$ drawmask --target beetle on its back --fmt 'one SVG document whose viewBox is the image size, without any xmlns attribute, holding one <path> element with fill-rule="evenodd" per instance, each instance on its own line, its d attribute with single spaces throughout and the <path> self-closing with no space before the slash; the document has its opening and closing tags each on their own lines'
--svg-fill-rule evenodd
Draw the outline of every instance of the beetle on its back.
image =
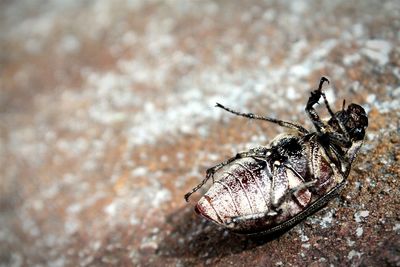
<svg viewBox="0 0 400 267">
<path fill-rule="evenodd" d="M 261 146 L 241 153 L 207 170 L 205 179 L 197 186 L 184 196 L 186 200 L 212 177 L 213 185 L 198 202 L 195 208 L 196 212 L 217 224 L 221 225 L 237 233 L 252 234 L 262 233 L 266 234 L 278 231 L 291 226 L 308 216 L 336 196 L 345 183 L 350 171 L 352 163 L 363 142 L 365 131 L 368 125 L 368 119 L 366 113 L 362 107 L 356 104 L 351 104 L 345 109 L 344 101 L 342 110 L 334 113 L 331 109 L 322 90 L 323 83 L 329 81 L 322 76 L 318 88 L 312 92 L 305 109 L 317 132 L 310 132 L 298 124 L 260 116 L 250 113 L 240 113 L 217 103 L 217 107 L 221 108 L 233 114 L 249 118 L 268 121 L 295 130 L 294 133 L 279 135 L 267 147 Z M 326 121 L 321 120 L 314 107 L 322 96 L 331 118 Z"/>
</svg>

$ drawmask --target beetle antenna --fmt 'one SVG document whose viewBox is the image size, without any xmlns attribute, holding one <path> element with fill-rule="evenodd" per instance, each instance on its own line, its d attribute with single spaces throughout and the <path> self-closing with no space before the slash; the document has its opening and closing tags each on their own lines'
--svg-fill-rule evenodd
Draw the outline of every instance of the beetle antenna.
<svg viewBox="0 0 400 267">
<path fill-rule="evenodd" d="M 342 110 L 343 112 L 345 108 L 345 99 L 343 99 Z"/>
<path fill-rule="evenodd" d="M 270 122 L 275 123 L 283 127 L 294 129 L 304 134 L 308 134 L 310 132 L 300 125 L 290 122 L 280 120 L 272 118 L 262 116 L 251 113 L 244 113 L 236 111 L 224 106 L 220 103 L 216 103 L 216 107 L 223 109 L 233 114 L 251 119 L 263 120 L 266 121 Z"/>
</svg>

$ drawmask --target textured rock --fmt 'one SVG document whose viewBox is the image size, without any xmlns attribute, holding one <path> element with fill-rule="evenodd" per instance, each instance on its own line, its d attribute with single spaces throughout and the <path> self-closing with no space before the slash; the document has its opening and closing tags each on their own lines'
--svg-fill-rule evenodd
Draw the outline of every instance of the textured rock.
<svg viewBox="0 0 400 267">
<path fill-rule="evenodd" d="M 34 1 L 21 0 L 0 2 L 0 175 L 0 266 L 27 266 L 38 265 L 61 266 L 194 266 L 211 265 L 260 266 L 399 265 L 400 219 L 400 127 L 400 6 L 398 1 L 325 1 L 321 2 L 281 1 Z M 250 238 L 234 235 L 196 216 L 191 205 L 184 202 L 183 195 L 202 179 L 207 168 L 240 151 L 268 142 L 282 130 L 270 124 L 246 121 L 213 108 L 216 101 L 233 108 L 295 121 L 311 127 L 303 111 L 309 93 L 323 74 L 332 81 L 326 95 L 338 110 L 343 101 L 359 103 L 368 111 L 370 123 L 366 140 L 341 196 L 315 214 L 279 236 Z"/>
</svg>

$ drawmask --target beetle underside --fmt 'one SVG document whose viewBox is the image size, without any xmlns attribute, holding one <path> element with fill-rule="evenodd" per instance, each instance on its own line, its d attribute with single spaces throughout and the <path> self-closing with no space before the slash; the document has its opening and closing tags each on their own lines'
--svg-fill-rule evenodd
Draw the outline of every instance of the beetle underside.
<svg viewBox="0 0 400 267">
<path fill-rule="evenodd" d="M 368 119 L 364 110 L 360 105 L 350 104 L 346 110 L 343 105 L 342 111 L 333 113 L 322 89 L 322 85 L 327 79 L 322 76 L 318 89 L 312 92 L 305 109 L 317 131 L 311 133 L 301 126 L 297 124 L 260 116 L 250 113 L 240 113 L 217 103 L 217 106 L 233 114 L 253 119 L 268 121 L 295 130 L 296 134 L 287 134 L 279 136 L 268 146 L 255 148 L 237 155 L 207 170 L 206 179 L 184 196 L 186 200 L 212 177 L 214 183 L 198 202 L 195 208 L 196 212 L 208 219 L 235 232 L 249 234 L 270 233 L 287 228 L 303 219 L 324 205 L 331 199 L 336 196 L 346 181 L 351 165 L 362 143 L 368 123 Z M 322 121 L 314 108 L 322 96 L 331 118 L 326 122 Z"/>
</svg>

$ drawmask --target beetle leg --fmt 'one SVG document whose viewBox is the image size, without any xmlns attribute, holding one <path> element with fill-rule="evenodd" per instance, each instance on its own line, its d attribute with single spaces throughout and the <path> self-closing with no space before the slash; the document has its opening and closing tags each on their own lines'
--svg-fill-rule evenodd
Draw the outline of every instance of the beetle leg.
<svg viewBox="0 0 400 267">
<path fill-rule="evenodd" d="M 270 198 L 270 202 L 273 209 L 279 207 L 283 201 L 284 197 L 287 193 L 289 186 L 288 179 L 285 167 L 281 163 L 277 162 L 275 162 L 273 166 L 272 177 L 271 193 Z"/>
<path fill-rule="evenodd" d="M 289 122 L 272 118 L 258 115 L 251 113 L 244 113 L 233 110 L 218 103 L 216 103 L 216 107 L 218 107 L 224 109 L 224 110 L 239 116 L 242 116 L 247 118 L 252 119 L 262 120 L 270 122 L 275 123 L 283 127 L 285 127 L 299 131 L 300 133 L 307 134 L 310 132 L 300 125 L 296 124 L 297 123 Z"/>
<path fill-rule="evenodd" d="M 342 122 L 341 120 L 338 120 L 335 114 L 330 107 L 329 103 L 324 92 L 322 92 L 322 96 L 324 100 L 325 105 L 331 117 L 338 123 L 339 127 L 343 133 L 344 135 L 344 140 L 345 138 L 347 142 L 350 142 L 350 139 L 349 134 Z M 345 101 L 343 101 L 343 105 L 342 110 L 344 109 Z"/>
<path fill-rule="evenodd" d="M 330 143 L 332 143 L 340 146 L 341 147 L 350 148 L 352 143 L 350 139 L 343 135 L 339 133 L 335 132 L 329 132 L 328 135 Z"/>
<path fill-rule="evenodd" d="M 311 92 L 311 95 L 308 101 L 305 109 L 309 117 L 316 129 L 319 134 L 324 133 L 326 132 L 325 125 L 322 121 L 314 108 L 314 105 L 318 103 L 318 102 L 322 95 L 323 97 L 322 86 L 325 81 L 329 83 L 328 79 L 324 77 L 322 77 L 320 81 L 319 88 Z"/>
<path fill-rule="evenodd" d="M 297 186 L 293 188 L 289 189 L 288 179 L 287 174 L 285 169 L 288 169 L 292 171 L 294 175 L 296 175 L 300 180 L 304 181 L 304 178 L 291 166 L 287 164 L 278 165 L 273 174 L 274 179 L 273 182 L 272 192 L 271 199 L 272 209 L 278 212 L 277 208 L 281 206 L 282 203 L 286 201 L 295 194 L 299 191 L 304 190 L 302 189 L 307 189 L 315 185 L 317 181 L 317 179 L 308 182 L 304 182 Z M 274 194 L 276 191 L 279 195 Z"/>
<path fill-rule="evenodd" d="M 328 150 L 327 148 L 325 151 L 327 155 L 332 161 L 334 165 L 335 165 L 337 169 L 343 177 L 344 179 L 347 178 L 348 174 L 348 172 L 350 169 L 351 163 L 352 161 L 345 155 L 344 155 L 337 150 L 334 146 L 330 146 Z M 334 159 L 336 158 L 332 155 L 334 154 L 335 155 L 337 160 Z"/>
<path fill-rule="evenodd" d="M 323 146 L 325 152 L 327 156 L 336 167 L 342 176 L 346 178 L 351 165 L 352 159 L 349 159 L 346 155 L 340 148 L 341 147 L 348 148 L 346 147 L 351 147 L 351 141 L 347 140 L 346 137 L 339 133 L 331 132 L 326 134 L 329 140 L 327 148 Z M 319 158 L 320 156 L 317 152 L 313 152 L 313 158 Z M 318 166 L 313 168 L 315 175 L 315 170 L 318 170 Z"/>
<path fill-rule="evenodd" d="M 215 172 L 214 170 L 213 172 L 213 168 L 217 167 L 218 165 L 215 166 L 215 167 L 208 169 L 207 169 L 206 173 L 206 177 L 195 187 L 189 192 L 184 195 L 185 201 L 188 202 L 190 196 L 198 190 L 212 177 L 213 181 L 214 180 L 213 176 Z"/>
<path fill-rule="evenodd" d="M 230 158 L 229 159 L 210 168 L 206 170 L 206 176 L 202 181 L 202 182 L 195 187 L 189 192 L 185 194 L 184 198 L 185 198 L 186 202 L 188 202 L 189 197 L 195 192 L 201 188 L 210 178 L 212 178 L 214 183 L 214 177 L 213 177 L 216 172 L 225 166 L 229 164 L 235 160 L 246 157 L 256 157 L 265 156 L 265 148 L 264 150 L 259 148 L 260 149 L 253 149 L 247 152 L 243 152 L 239 153 L 234 157 Z"/>
<path fill-rule="evenodd" d="M 306 182 L 301 184 L 289 190 L 286 197 L 295 194 L 300 191 L 306 189 L 308 189 L 316 184 L 318 180 L 316 179 L 313 180 L 308 182 Z"/>
<path fill-rule="evenodd" d="M 247 222 L 250 220 L 256 220 L 271 217 L 271 218 L 276 216 L 279 215 L 279 212 L 273 211 L 267 211 L 269 212 L 264 212 L 251 214 L 239 216 L 229 217 L 226 219 L 225 219 L 224 223 L 227 227 L 232 228 L 233 228 L 237 225 L 243 222 Z"/>
<path fill-rule="evenodd" d="M 318 133 L 326 133 L 325 125 L 320 118 L 313 106 L 318 103 L 318 102 L 322 95 L 324 102 L 326 107 L 331 117 L 338 123 L 339 127 L 343 133 L 344 137 L 342 138 L 346 143 L 350 142 L 349 135 L 345 127 L 341 121 L 337 119 L 335 114 L 332 110 L 324 92 L 322 90 L 322 86 L 324 82 L 329 82 L 328 78 L 322 77 L 320 81 L 319 88 L 311 92 L 311 95 L 308 101 L 305 109 L 307 113 L 315 127 Z M 343 103 L 343 109 L 344 107 L 344 101 Z"/>
</svg>

